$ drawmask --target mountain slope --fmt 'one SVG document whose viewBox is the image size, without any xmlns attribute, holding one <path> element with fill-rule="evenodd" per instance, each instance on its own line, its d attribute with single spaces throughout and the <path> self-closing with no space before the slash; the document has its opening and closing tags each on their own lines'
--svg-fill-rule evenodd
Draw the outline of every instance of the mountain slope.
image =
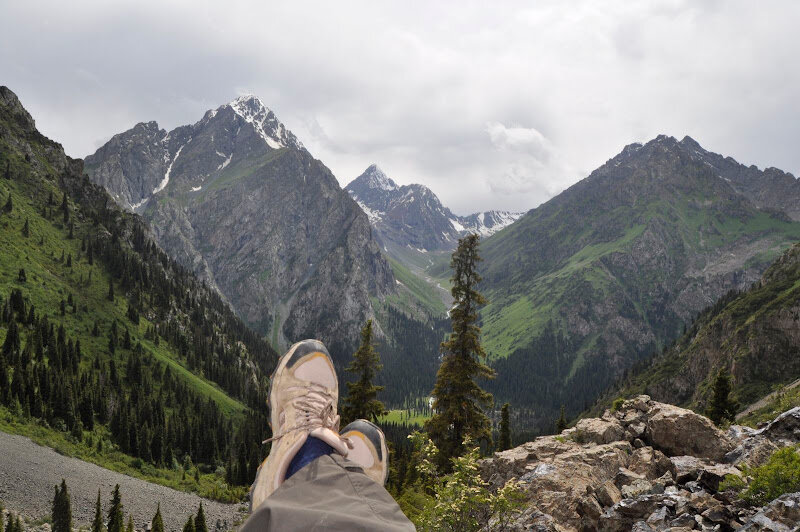
<svg viewBox="0 0 800 532">
<path fill-rule="evenodd" d="M 221 498 L 238 497 L 244 492 L 219 487 L 222 480 L 211 474 L 184 481 L 172 460 L 188 459 L 212 472 L 217 463 L 232 464 L 236 452 L 242 457 L 236 467 L 227 467 L 229 485 L 247 485 L 263 450 L 259 443 L 267 429 L 262 410 L 266 378 L 278 358 L 273 350 L 238 319 L 217 293 L 158 249 L 140 217 L 120 210 L 102 188 L 90 183 L 80 161 L 66 157 L 60 145 L 42 136 L 16 96 L 7 87 L 0 87 L 0 195 L 3 205 L 0 220 L 0 405 L 5 428 L 34 433 L 48 441 L 67 441 L 76 454 L 99 463 L 183 489 L 196 489 Z"/>
<path fill-rule="evenodd" d="M 458 238 L 470 233 L 476 233 L 486 237 L 514 222 L 522 214 L 499 211 L 491 211 L 473 214 L 467 217 L 457 216 L 441 204 L 437 196 L 427 187 L 417 184 L 399 186 L 374 164 L 344 188 L 368 215 L 381 243 L 389 254 L 402 261 L 407 249 L 423 253 L 430 251 L 449 251 L 455 248 Z"/>
<path fill-rule="evenodd" d="M 655 398 L 703 410 L 709 398 L 710 386 L 719 368 L 726 367 L 732 372 L 734 396 L 744 407 L 763 396 L 777 385 L 789 383 L 800 377 L 800 254 L 800 244 L 796 244 L 776 260 L 752 287 L 742 292 L 732 292 L 702 313 L 685 334 L 644 368 L 632 371 L 632 375 L 610 395 L 646 393 Z"/>
<path fill-rule="evenodd" d="M 324 340 L 338 363 L 350 355 L 364 321 L 375 316 L 374 301 L 379 303 L 398 290 L 390 267 L 378 250 L 367 217 L 340 187 L 331 172 L 310 154 L 256 97 L 242 97 L 207 113 L 198 123 L 165 132 L 153 122 L 139 125 L 116 136 L 87 160 L 87 170 L 94 181 L 103 185 L 123 205 L 137 210 L 149 221 L 160 244 L 173 257 L 215 285 L 245 321 L 280 347 L 301 338 L 314 337 Z"/>
<path fill-rule="evenodd" d="M 728 291 L 750 286 L 778 254 L 800 238 L 800 225 L 782 212 L 760 208 L 731 184 L 734 178 L 707 162 L 708 152 L 699 153 L 696 142 L 689 138 L 679 141 L 662 135 L 645 145 L 633 144 L 584 179 L 483 243 L 484 289 L 490 302 L 481 314 L 484 346 L 496 362 L 499 377 L 488 385 L 500 400 L 509 399 L 517 406 L 534 409 L 533 417 L 540 428 L 549 427 L 561 403 L 578 412 L 630 365 L 679 333 L 681 326 Z"/>
</svg>

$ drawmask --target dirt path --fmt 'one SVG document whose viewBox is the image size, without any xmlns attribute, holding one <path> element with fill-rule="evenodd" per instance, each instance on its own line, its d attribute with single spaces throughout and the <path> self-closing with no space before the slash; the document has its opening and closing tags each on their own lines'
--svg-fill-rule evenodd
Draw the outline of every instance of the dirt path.
<svg viewBox="0 0 800 532">
<path fill-rule="evenodd" d="M 736 420 L 740 419 L 753 412 L 765 406 L 772 400 L 776 397 L 779 392 L 777 391 L 769 394 L 764 397 L 758 401 L 754 403 L 749 406 L 743 411 L 736 415 Z M 790 390 L 800 385 L 800 378 L 785 387 L 784 391 Z"/>
<path fill-rule="evenodd" d="M 137 530 L 143 530 L 154 514 L 160 502 L 166 530 L 181 530 L 189 514 L 195 512 L 202 500 L 209 529 L 213 531 L 218 522 L 223 530 L 232 529 L 236 522 L 243 520 L 245 507 L 241 505 L 224 504 L 200 498 L 196 495 L 182 492 L 117 473 L 77 459 L 60 455 L 49 448 L 40 446 L 27 438 L 0 432 L 0 499 L 6 508 L 35 519 L 50 515 L 53 493 L 53 486 L 65 478 L 71 497 L 73 519 L 76 526 L 90 525 L 93 518 L 97 492 L 100 488 L 104 514 L 106 514 L 114 485 L 119 483 L 126 523 L 128 514 L 132 513 Z"/>
</svg>

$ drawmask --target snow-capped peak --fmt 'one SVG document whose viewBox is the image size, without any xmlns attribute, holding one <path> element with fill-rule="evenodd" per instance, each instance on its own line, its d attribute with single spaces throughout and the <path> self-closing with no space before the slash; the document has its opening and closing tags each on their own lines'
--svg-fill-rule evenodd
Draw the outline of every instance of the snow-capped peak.
<svg viewBox="0 0 800 532">
<path fill-rule="evenodd" d="M 366 183 L 369 188 L 376 188 L 387 191 L 397 190 L 398 188 L 395 182 L 384 173 L 376 164 L 371 164 L 364 173 L 366 179 Z"/>
<path fill-rule="evenodd" d="M 238 116 L 252 125 L 256 131 L 263 139 L 270 148 L 277 149 L 285 147 L 302 148 L 302 144 L 296 138 L 277 118 L 273 111 L 266 107 L 260 99 L 253 95 L 245 95 L 237 98 L 228 104 Z"/>
</svg>

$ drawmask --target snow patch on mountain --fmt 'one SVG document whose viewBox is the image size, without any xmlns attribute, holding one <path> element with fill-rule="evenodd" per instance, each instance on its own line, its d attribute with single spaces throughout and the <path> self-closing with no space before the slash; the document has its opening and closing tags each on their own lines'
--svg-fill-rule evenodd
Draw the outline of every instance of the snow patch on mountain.
<svg viewBox="0 0 800 532">
<path fill-rule="evenodd" d="M 175 162 L 179 156 L 186 144 L 183 144 L 177 151 L 174 157 L 170 163 L 165 173 L 164 177 L 158 186 L 154 189 L 153 194 L 157 193 L 164 189 L 168 185 L 172 168 Z"/>
<path fill-rule="evenodd" d="M 278 149 L 287 147 L 302 148 L 302 143 L 279 121 L 274 113 L 262 103 L 260 99 L 252 95 L 246 95 L 235 99 L 229 104 L 236 114 L 251 125 L 268 146 L 274 149 Z"/>
</svg>

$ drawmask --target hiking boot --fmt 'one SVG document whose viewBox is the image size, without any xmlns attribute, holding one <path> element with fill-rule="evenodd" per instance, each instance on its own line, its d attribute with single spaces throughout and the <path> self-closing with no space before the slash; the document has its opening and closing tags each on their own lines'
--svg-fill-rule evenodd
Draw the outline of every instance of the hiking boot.
<svg viewBox="0 0 800 532">
<path fill-rule="evenodd" d="M 271 378 L 269 397 L 272 437 L 263 443 L 272 442 L 271 452 L 261 465 L 251 490 L 251 512 L 255 509 L 284 482 L 288 467 L 310 435 L 323 441 L 345 457 L 348 453 L 347 442 L 338 435 L 340 417 L 337 413 L 338 383 L 333 364 L 325 346 L 317 340 L 304 340 L 293 345 L 281 358 Z"/>
<path fill-rule="evenodd" d="M 381 429 L 369 421 L 363 419 L 359 419 L 347 425 L 342 432 L 342 438 L 346 439 L 350 448 L 347 459 L 360 466 L 366 475 L 379 484 L 384 485 L 388 475 L 388 451 L 384 434 Z"/>
</svg>

